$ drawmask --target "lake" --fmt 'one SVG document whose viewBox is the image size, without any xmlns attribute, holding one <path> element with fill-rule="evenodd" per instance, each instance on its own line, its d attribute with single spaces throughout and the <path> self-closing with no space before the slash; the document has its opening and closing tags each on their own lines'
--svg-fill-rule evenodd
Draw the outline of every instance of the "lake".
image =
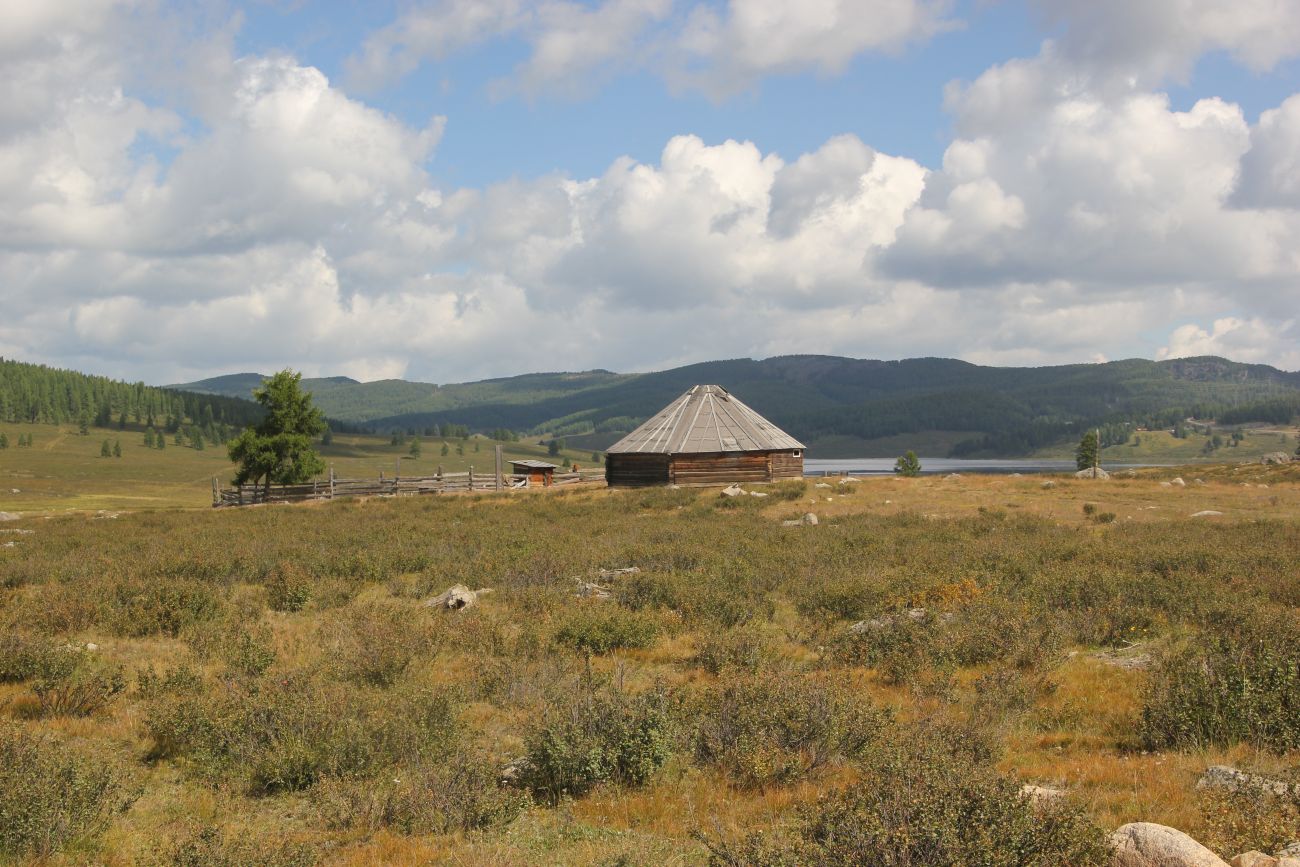
<svg viewBox="0 0 1300 867">
<path fill-rule="evenodd" d="M 998 474 L 1021 473 L 1054 473 L 1073 472 L 1077 469 L 1074 461 L 1065 459 L 960 459 L 919 457 L 923 474 L 972 473 L 991 473 Z M 805 459 L 804 465 L 805 475 L 810 476 L 847 473 L 855 475 L 890 475 L 894 474 L 895 458 L 845 458 L 841 459 Z M 1123 464 L 1123 469 L 1167 465 L 1163 464 Z M 1107 465 L 1108 469 L 1120 465 Z"/>
</svg>

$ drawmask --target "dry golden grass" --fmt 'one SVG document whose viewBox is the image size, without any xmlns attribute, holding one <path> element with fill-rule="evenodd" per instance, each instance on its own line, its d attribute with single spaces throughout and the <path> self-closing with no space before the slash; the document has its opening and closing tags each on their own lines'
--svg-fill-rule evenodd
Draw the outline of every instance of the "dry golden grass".
<svg viewBox="0 0 1300 867">
<path fill-rule="evenodd" d="M 1143 472 L 1105 482 L 1001 476 L 870 480 L 808 490 L 797 502 L 747 502 L 732 511 L 715 508 L 716 492 L 613 492 L 597 489 L 510 496 L 353 503 L 170 515 L 126 513 L 111 523 L 76 517 L 0 524 L 37 530 L 0 554 L 7 625 L 40 607 L 68 606 L 73 629 L 52 629 L 60 641 L 97 643 L 102 655 L 132 672 L 190 661 L 216 690 L 231 677 L 219 655 L 199 656 L 194 632 L 134 634 L 104 613 L 108 589 L 126 578 L 191 574 L 217 588 L 224 618 L 266 626 L 276 655 L 274 672 L 327 667 L 340 609 L 372 603 L 410 605 L 456 581 L 500 588 L 470 615 L 431 615 L 440 643 L 419 653 L 404 678 L 458 696 L 458 719 L 466 741 L 498 758 L 518 755 L 550 688 L 584 669 L 629 691 L 702 689 L 718 680 L 693 662 L 702 642 L 723 628 L 676 610 L 657 612 L 661 633 L 652 646 L 584 658 L 546 643 L 571 600 L 572 580 L 602 566 L 641 563 L 648 575 L 679 581 L 678 588 L 726 580 L 728 564 L 757 550 L 745 593 L 768 596 L 772 611 L 758 626 L 791 676 L 830 681 L 864 701 L 891 708 L 899 720 L 972 717 L 978 678 L 995 668 L 988 664 L 958 667 L 933 683 L 888 683 L 876 669 L 832 662 L 827 646 L 846 624 L 799 608 L 804 585 L 831 571 L 853 578 L 855 550 L 868 551 L 898 584 L 896 602 L 960 607 L 994 588 L 1007 556 L 1069 572 L 1068 562 L 1037 563 L 1036 539 L 1058 558 L 1065 549 L 1126 564 L 1155 524 L 1211 557 L 1234 527 L 1277 542 L 1281 556 L 1292 557 L 1300 513 L 1300 475 L 1292 468 L 1225 467 Z M 794 783 L 747 790 L 678 751 L 644 788 L 605 785 L 559 808 L 535 806 L 504 828 L 436 836 L 326 829 L 316 819 L 310 792 L 254 797 L 236 781 L 201 781 L 174 760 L 149 761 L 148 702 L 132 691 L 95 717 L 35 719 L 27 684 L 0 684 L 0 708 L 23 725 L 85 748 L 117 765 L 136 797 L 91 850 L 69 852 L 62 864 L 88 857 L 109 865 L 153 864 L 194 827 L 213 824 L 236 838 L 310 841 L 324 863 L 413 865 L 602 864 L 703 865 L 708 856 L 694 832 L 733 834 L 786 822 L 797 805 L 856 778 L 851 763 Z M 1300 767 L 1300 755 L 1270 753 L 1244 745 L 1201 751 L 1142 752 L 1136 735 L 1147 672 L 1110 664 L 1111 650 L 1073 642 L 1044 666 L 1052 686 L 1022 713 L 1008 713 L 993 725 L 1003 750 L 997 767 L 1019 780 L 1063 787 L 1103 828 L 1143 819 L 1198 832 L 1202 821 L 1193 786 L 1207 764 L 1234 764 L 1279 772 Z M 320 598 L 298 613 L 266 610 L 262 570 L 284 557 L 317 575 Z M 1224 574 L 1225 586 L 1267 577 L 1276 598 L 1300 599 L 1296 561 L 1270 566 L 1293 576 Z M 779 519 L 814 510 L 822 525 L 783 531 Z M 487 662 L 500 665 L 506 685 L 494 693 L 480 683 Z M 1085 502 L 1116 515 L 1115 523 L 1099 524 L 1084 513 Z M 1175 627 L 1144 638 L 1136 653 L 1158 649 Z M 1191 564 L 1186 574 L 1201 589 L 1218 580 Z M 978 540 L 1017 533 L 1014 552 Z M 915 555 L 888 552 L 902 541 L 928 548 Z M 36 576 L 16 559 L 30 555 L 43 572 Z M 1188 518 L 1205 508 L 1225 513 L 1220 518 Z M 1160 485 L 1182 471 L 1187 487 Z M 482 651 L 490 641 L 506 649 L 494 655 Z"/>
</svg>

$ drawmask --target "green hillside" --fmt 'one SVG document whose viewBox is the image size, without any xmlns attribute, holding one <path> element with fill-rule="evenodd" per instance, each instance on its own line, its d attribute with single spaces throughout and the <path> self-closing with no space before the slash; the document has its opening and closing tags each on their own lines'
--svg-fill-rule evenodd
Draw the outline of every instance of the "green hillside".
<svg viewBox="0 0 1300 867">
<path fill-rule="evenodd" d="M 391 380 L 363 383 L 344 377 L 303 380 L 328 416 L 379 431 L 422 431 L 449 423 L 479 431 L 502 429 L 565 437 L 570 444 L 587 449 L 604 448 L 695 383 L 719 383 L 805 442 L 816 457 L 895 455 L 901 442 L 927 443 L 953 456 L 1017 456 L 1063 448 L 1086 426 L 1101 426 L 1107 444 L 1122 444 L 1136 428 L 1169 429 L 1183 418 L 1224 419 L 1223 424 L 1240 425 L 1256 421 L 1285 425 L 1300 409 L 1300 374 L 1210 357 L 1161 361 L 1134 359 L 1107 363 L 1031 368 L 997 368 L 938 358 L 883 361 L 824 356 L 786 356 L 762 360 L 738 359 L 702 363 L 654 373 L 622 375 L 601 370 L 575 373 L 547 373 L 446 385 Z M 257 374 L 237 374 L 178 387 L 231 395 L 256 386 Z"/>
</svg>

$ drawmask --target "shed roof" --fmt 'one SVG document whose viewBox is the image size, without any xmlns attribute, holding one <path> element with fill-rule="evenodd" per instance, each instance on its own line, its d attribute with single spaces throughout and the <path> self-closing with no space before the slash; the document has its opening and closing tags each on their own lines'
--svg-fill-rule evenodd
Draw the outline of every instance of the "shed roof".
<svg viewBox="0 0 1300 867">
<path fill-rule="evenodd" d="M 558 465 L 537 460 L 527 459 L 523 460 L 513 460 L 509 461 L 512 465 L 538 469 L 557 469 Z"/>
<path fill-rule="evenodd" d="M 803 445 L 718 385 L 696 385 L 606 451 L 611 454 L 627 453 L 668 454 L 765 451 L 803 449 Z"/>
</svg>

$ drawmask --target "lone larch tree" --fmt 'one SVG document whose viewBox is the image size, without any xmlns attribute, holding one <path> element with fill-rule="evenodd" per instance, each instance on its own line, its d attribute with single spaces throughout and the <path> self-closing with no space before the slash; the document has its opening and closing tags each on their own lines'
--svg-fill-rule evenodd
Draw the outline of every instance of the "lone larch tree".
<svg viewBox="0 0 1300 867">
<path fill-rule="evenodd" d="M 239 465 L 234 481 L 237 486 L 251 482 L 264 484 L 268 493 L 271 484 L 295 484 L 305 482 L 325 470 L 325 464 L 313 447 L 313 439 L 326 429 L 326 422 L 321 410 L 313 405 L 311 395 L 300 390 L 301 374 L 286 369 L 265 380 L 262 386 L 254 391 L 254 399 L 266 409 L 266 416 L 257 425 L 246 428 L 228 447 L 230 459 Z"/>
</svg>

